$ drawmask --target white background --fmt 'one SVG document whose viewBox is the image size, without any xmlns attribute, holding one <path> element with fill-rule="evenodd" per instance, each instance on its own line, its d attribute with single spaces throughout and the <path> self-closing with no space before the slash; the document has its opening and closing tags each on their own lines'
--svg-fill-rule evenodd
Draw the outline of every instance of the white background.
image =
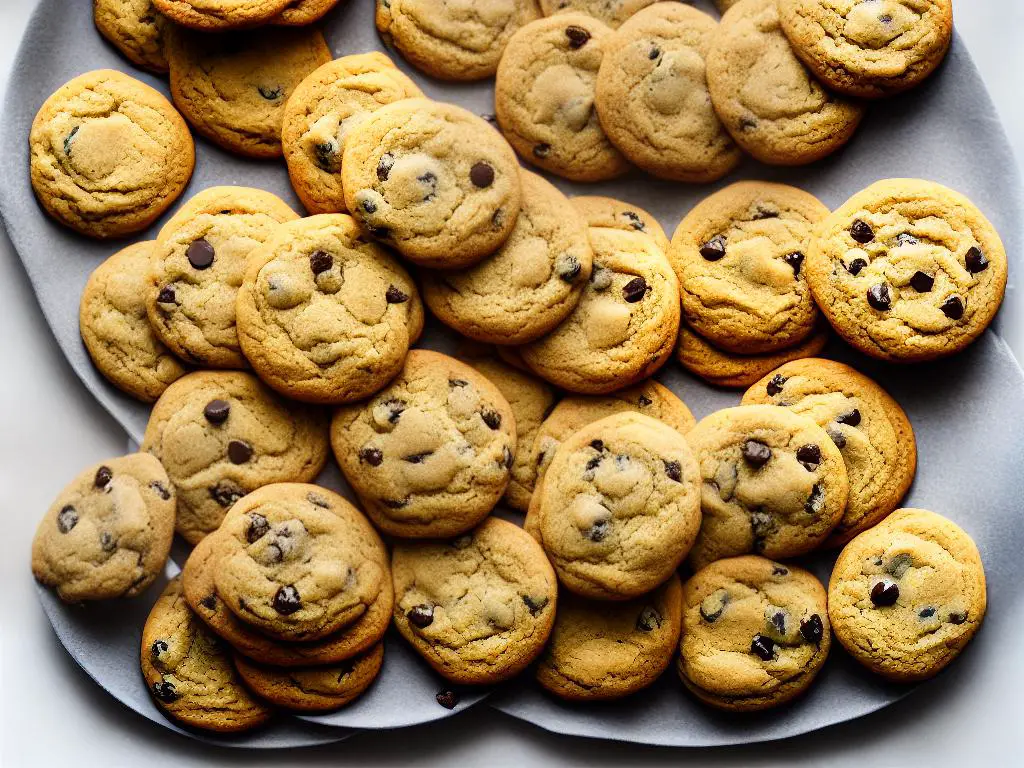
<svg viewBox="0 0 1024 768">
<path fill-rule="evenodd" d="M 398 732 L 364 733 L 337 745 L 285 753 L 258 753 L 212 748 L 176 735 L 138 717 L 102 692 L 79 670 L 57 642 L 37 602 L 29 570 L 30 542 L 38 519 L 65 482 L 84 466 L 123 452 L 124 434 L 80 385 L 51 338 L 27 280 L 4 234 L 0 236 L 0 580 L 0 767 L 13 768 L 44 766 L 143 766 L 147 768 L 196 766 L 477 765 L 768 765 L 899 766 L 1024 765 L 1020 693 L 1024 688 L 1023 646 L 1005 648 L 1005 656 L 953 697 L 930 697 L 926 691 L 871 717 L 788 741 L 745 748 L 693 751 L 645 748 L 555 736 L 482 707 L 447 721 Z M 957 24 L 983 74 L 1020 160 L 1024 155 L 1024 44 L 1024 3 L 1019 0 L 954 0 Z M 0 81 L 6 82 L 15 53 L 35 0 L 0 0 Z"/>
</svg>

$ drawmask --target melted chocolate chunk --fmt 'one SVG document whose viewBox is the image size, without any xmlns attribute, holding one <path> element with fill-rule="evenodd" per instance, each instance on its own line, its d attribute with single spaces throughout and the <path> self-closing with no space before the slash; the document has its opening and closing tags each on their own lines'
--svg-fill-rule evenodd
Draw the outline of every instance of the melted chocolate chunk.
<svg viewBox="0 0 1024 768">
<path fill-rule="evenodd" d="M 361 449 L 358 455 L 361 462 L 364 462 L 373 467 L 380 466 L 383 460 L 383 454 L 380 449 L 372 447 L 366 447 Z"/>
<path fill-rule="evenodd" d="M 56 521 L 59 532 L 63 534 L 69 533 L 75 526 L 79 520 L 78 514 L 74 507 L 70 505 L 66 505 L 60 511 L 57 516 Z"/>
<path fill-rule="evenodd" d="M 636 303 L 642 300 L 646 294 L 648 289 L 648 285 L 644 277 L 635 277 L 626 284 L 622 290 L 622 294 L 625 301 L 629 303 Z"/>
<path fill-rule="evenodd" d="M 701 245 L 699 251 L 702 257 L 708 261 L 717 261 L 724 257 L 726 253 L 726 240 L 722 235 L 717 235 Z"/>
<path fill-rule="evenodd" d="M 110 483 L 113 477 L 112 470 L 106 466 L 100 466 L 95 474 L 94 481 L 94 486 L 98 489 L 103 489 Z"/>
<path fill-rule="evenodd" d="M 490 429 L 495 430 L 499 429 L 502 423 L 502 417 L 498 412 L 491 410 L 486 410 L 481 413 L 481 418 Z"/>
<path fill-rule="evenodd" d="M 481 161 L 473 165 L 470 171 L 470 179 L 474 186 L 481 188 L 488 188 L 493 184 L 495 177 L 495 172 L 493 168 L 490 164 Z"/>
<path fill-rule="evenodd" d="M 837 417 L 835 421 L 839 423 L 845 424 L 856 427 L 861 423 L 861 414 L 859 410 L 855 408 L 850 411 Z"/>
<path fill-rule="evenodd" d="M 213 399 L 204 408 L 204 416 L 209 423 L 216 425 L 221 425 L 228 419 L 230 412 L 230 403 L 222 399 Z"/>
<path fill-rule="evenodd" d="M 289 615 L 301 609 L 302 605 L 301 599 L 298 591 L 293 585 L 287 585 L 279 588 L 276 593 L 273 599 L 273 609 L 282 615 Z"/>
<path fill-rule="evenodd" d="M 575 25 L 571 25 L 566 28 L 565 33 L 569 41 L 569 45 L 571 49 L 576 50 L 582 47 L 589 41 L 591 36 L 588 30 L 582 27 Z"/>
<path fill-rule="evenodd" d="M 433 606 L 426 604 L 420 604 L 412 608 L 406 613 L 406 617 L 410 624 L 419 628 L 424 628 L 428 626 L 433 622 L 434 616 L 434 610 Z"/>
<path fill-rule="evenodd" d="M 205 270 L 211 266 L 215 257 L 215 249 L 206 239 L 198 239 L 190 244 L 186 253 L 187 258 L 192 267 L 198 270 Z"/>
<path fill-rule="evenodd" d="M 988 267 L 990 263 L 981 250 L 976 246 L 969 249 L 965 257 L 965 262 L 967 271 L 972 274 L 976 274 L 983 271 Z"/>
<path fill-rule="evenodd" d="M 394 164 L 395 160 L 393 155 L 389 153 L 384 153 L 380 159 L 376 171 L 377 176 L 379 181 L 386 181 Z"/>
<path fill-rule="evenodd" d="M 781 393 L 784 385 L 787 379 L 780 374 L 775 374 L 769 381 L 766 386 L 766 391 L 769 396 L 774 396 Z"/>
<path fill-rule="evenodd" d="M 879 311 L 888 311 L 891 307 L 892 298 L 889 286 L 885 283 L 880 283 L 870 287 L 867 292 L 867 300 L 870 306 Z"/>
<path fill-rule="evenodd" d="M 963 316 L 965 307 L 961 297 L 953 295 L 939 306 L 944 315 L 953 320 L 960 320 Z"/>
<path fill-rule="evenodd" d="M 228 445 L 228 457 L 233 464 L 243 464 L 248 462 L 253 456 L 254 450 L 251 444 L 243 440 L 231 440 Z"/>
<path fill-rule="evenodd" d="M 453 691 L 449 689 L 440 691 L 436 694 L 435 698 L 438 704 L 447 709 L 452 710 L 459 704 L 459 696 Z"/>
<path fill-rule="evenodd" d="M 793 252 L 784 256 L 785 262 L 792 267 L 795 276 L 798 276 L 804 259 L 804 254 L 800 252 Z"/>
<path fill-rule="evenodd" d="M 776 648 L 775 644 L 771 639 L 760 634 L 756 634 L 751 643 L 751 652 L 758 656 L 764 661 L 771 661 L 775 656 L 775 652 Z"/>
<path fill-rule="evenodd" d="M 636 626 L 637 629 L 644 632 L 650 632 L 661 627 L 662 623 L 662 618 L 660 614 L 654 607 L 648 606 L 643 609 L 637 619 Z"/>
<path fill-rule="evenodd" d="M 814 471 L 821 462 L 821 451 L 819 445 L 810 444 L 799 447 L 796 454 L 798 461 L 809 471 Z"/>
<path fill-rule="evenodd" d="M 800 625 L 800 634 L 807 642 L 819 644 L 823 638 L 824 629 L 822 620 L 818 614 L 814 614 L 807 619 L 801 620 Z"/>
<path fill-rule="evenodd" d="M 676 461 L 664 461 L 664 466 L 666 474 L 670 479 L 676 482 L 682 482 L 682 468 L 680 462 Z"/>
<path fill-rule="evenodd" d="M 926 293 L 932 290 L 934 283 L 934 277 L 921 271 L 916 271 L 910 280 L 910 285 L 917 293 Z"/>
<path fill-rule="evenodd" d="M 532 597 L 528 595 L 523 595 L 522 598 L 524 603 L 532 615 L 535 616 L 539 614 L 549 603 L 549 599 L 546 597 Z"/>
<path fill-rule="evenodd" d="M 269 522 L 265 516 L 257 513 L 250 513 L 249 516 L 250 521 L 246 533 L 247 542 L 251 544 L 259 540 L 269 532 L 270 528 Z"/>
<path fill-rule="evenodd" d="M 865 222 L 859 219 L 854 221 L 850 229 L 850 235 L 855 241 L 861 244 L 865 244 L 871 242 L 874 238 L 874 232 L 870 226 Z"/>
<path fill-rule="evenodd" d="M 331 269 L 335 263 L 332 255 L 323 250 L 318 250 L 313 253 L 309 257 L 311 269 L 314 275 L 318 275 Z"/>
<path fill-rule="evenodd" d="M 742 454 L 745 461 L 754 468 L 759 468 L 768 463 L 772 456 L 772 451 L 767 445 L 759 441 L 753 440 L 747 440 L 742 447 Z"/>
<path fill-rule="evenodd" d="M 891 606 L 895 604 L 899 596 L 900 592 L 898 587 L 894 582 L 883 580 L 875 583 L 870 592 L 870 598 L 873 604 L 880 607 Z"/>
<path fill-rule="evenodd" d="M 867 261 L 862 258 L 855 258 L 845 267 L 850 274 L 855 276 L 859 274 L 862 269 L 867 265 Z"/>
</svg>

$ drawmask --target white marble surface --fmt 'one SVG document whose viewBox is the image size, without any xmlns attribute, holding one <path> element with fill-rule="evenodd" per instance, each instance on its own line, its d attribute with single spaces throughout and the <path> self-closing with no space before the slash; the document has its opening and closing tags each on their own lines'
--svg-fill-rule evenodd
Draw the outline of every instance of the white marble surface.
<svg viewBox="0 0 1024 768">
<path fill-rule="evenodd" d="M 215 749 L 178 737 L 133 715 L 91 683 L 58 645 L 36 600 L 29 574 L 29 544 L 39 515 L 66 480 L 83 466 L 123 451 L 123 432 L 92 400 L 74 376 L 51 339 L 25 277 L 6 237 L 0 232 L 0 362 L 0 516 L 3 528 L 0 578 L 5 586 L 0 616 L 0 766 L 33 768 L 37 766 L 114 767 L 401 765 L 663 765 L 766 766 L 770 765 L 897 766 L 922 764 L 934 768 L 966 764 L 1019 765 L 1022 738 L 1019 693 L 1024 687 L 1024 655 L 1019 647 L 1005 649 L 1006 657 L 954 697 L 916 695 L 895 707 L 859 721 L 780 743 L 697 752 L 636 747 L 555 736 L 483 708 L 441 723 L 394 733 L 364 733 L 342 744 L 284 754 L 259 754 Z M 1018 0 L 955 0 L 957 24 L 989 86 L 1020 162 L 1024 155 L 1024 102 L 1019 95 L 1024 66 L 1024 4 Z M 0 0 L 0 79 L 5 82 L 22 33 L 36 0 Z"/>
</svg>

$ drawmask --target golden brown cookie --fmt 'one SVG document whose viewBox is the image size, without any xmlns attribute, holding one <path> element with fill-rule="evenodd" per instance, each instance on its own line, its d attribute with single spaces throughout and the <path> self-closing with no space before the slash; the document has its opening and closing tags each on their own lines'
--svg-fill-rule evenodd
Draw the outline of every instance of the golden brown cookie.
<svg viewBox="0 0 1024 768">
<path fill-rule="evenodd" d="M 158 10 L 179 25 L 209 32 L 255 26 L 269 21 L 283 12 L 295 0 L 152 0 Z"/>
<path fill-rule="evenodd" d="M 156 10 L 153 0 L 94 0 L 94 21 L 100 33 L 136 65 L 157 73 L 167 73 L 168 64 L 164 48 L 163 33 L 168 20 Z"/>
<path fill-rule="evenodd" d="M 644 209 L 627 202 L 611 198 L 598 196 L 575 196 L 569 199 L 573 205 L 585 218 L 589 227 L 619 229 L 649 235 L 663 252 L 668 252 L 670 241 L 661 225 L 655 217 Z"/>
</svg>

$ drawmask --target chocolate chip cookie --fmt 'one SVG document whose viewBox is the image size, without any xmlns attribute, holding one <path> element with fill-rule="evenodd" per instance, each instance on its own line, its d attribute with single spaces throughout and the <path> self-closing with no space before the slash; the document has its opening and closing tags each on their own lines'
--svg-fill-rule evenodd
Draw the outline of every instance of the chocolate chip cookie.
<svg viewBox="0 0 1024 768">
<path fill-rule="evenodd" d="M 224 149 L 252 158 L 276 158 L 282 155 L 281 133 L 286 104 L 296 87 L 315 70 L 333 58 L 321 31 L 314 28 L 272 28 L 213 36 L 176 27 L 168 37 L 171 91 L 174 102 L 197 131 Z"/>
<path fill-rule="evenodd" d="M 542 651 L 554 624 L 557 593 L 557 580 L 540 546 L 518 526 L 500 519 L 490 518 L 467 535 L 446 542 L 398 542 L 393 550 L 392 567 L 396 597 L 394 623 L 399 632 L 438 673 L 452 682 L 467 684 L 492 684 L 506 680 L 523 671 Z"/>
<path fill-rule="evenodd" d="M 796 53 L 815 75 L 831 88 L 857 97 L 876 98 L 902 92 L 920 83 L 939 66 L 950 46 L 953 29 L 952 0 L 874 0 L 867 2 L 804 0 L 780 0 L 779 9 L 782 26 Z"/>
<path fill-rule="evenodd" d="M 825 589 L 813 574 L 800 568 L 749 555 L 716 561 L 693 576 L 683 587 L 682 637 L 678 670 L 684 685 L 703 702 L 727 711 L 756 711 L 778 706 L 800 695 L 810 686 L 829 654 L 831 639 Z"/>
<path fill-rule="evenodd" d="M 269 240 L 250 255 L 236 304 L 239 342 L 247 359 L 266 384 L 288 397 L 314 403 L 345 403 L 363 399 L 384 387 L 401 369 L 409 346 L 423 324 L 423 310 L 415 283 L 402 266 L 384 249 L 368 241 L 354 220 L 346 214 L 325 214 L 289 222 L 278 227 Z"/>
<path fill-rule="evenodd" d="M 497 70 L 495 98 L 496 116 L 503 133 L 523 159 L 550 172 L 575 181 L 599 181 L 618 177 L 628 170 L 628 161 L 611 143 L 602 128 L 594 104 L 597 75 L 612 30 L 593 17 L 578 13 L 567 13 L 531 22 L 518 31 L 509 42 Z"/>
<path fill-rule="evenodd" d="M 681 626 L 681 586 L 678 576 L 673 574 L 666 583 L 648 595 L 633 600 L 616 603 L 587 600 L 567 591 L 560 594 L 557 615 L 551 638 L 537 666 L 536 679 L 541 686 L 558 697 L 569 700 L 590 701 L 616 699 L 650 686 L 670 664 L 678 643 Z"/>
<path fill-rule="evenodd" d="M 826 544 L 834 546 L 842 545 L 862 531 L 875 525 L 897 506 L 909 488 L 915 474 L 917 453 L 914 434 L 907 416 L 897 402 L 875 382 L 846 365 L 833 361 L 811 358 L 788 363 L 767 375 L 744 394 L 743 404 L 767 404 L 780 405 L 810 417 L 826 431 L 843 455 L 850 484 L 850 490 L 846 512 Z"/>
<path fill-rule="evenodd" d="M 700 478 L 697 463 L 687 441 L 674 429 L 653 418 L 630 412 L 613 415 L 582 428 L 562 443 L 546 471 L 536 520 L 541 542 L 553 564 L 561 583 L 573 592 L 595 599 L 616 600 L 638 597 L 667 580 L 689 552 L 700 527 Z"/>
<path fill-rule="evenodd" d="M 181 577 L 171 581 L 152 609 L 142 631 L 141 646 L 141 668 L 147 688 L 161 710 L 170 717 L 190 727 L 224 733 L 245 731 L 264 725 L 273 714 L 272 709 L 252 696 L 243 684 L 231 662 L 229 651 L 221 641 L 208 631 L 188 607 L 182 594 Z"/>
<path fill-rule="evenodd" d="M 241 350 L 236 328 L 236 302 L 248 258 L 254 249 L 268 239 L 278 224 L 298 218 L 297 214 L 276 196 L 260 190 L 238 187 L 214 187 L 202 191 L 179 209 L 160 231 L 157 245 L 152 254 L 148 286 L 145 297 L 149 320 L 157 336 L 182 359 L 204 367 L 227 368 L 245 368 L 248 364 Z"/>
<path fill-rule="evenodd" d="M 412 350 L 399 377 L 370 401 L 338 409 L 331 427 L 331 441 L 342 472 L 362 500 L 368 515 L 385 534 L 405 538 L 436 538 L 460 535 L 474 526 L 491 511 L 506 490 L 513 464 L 517 433 L 512 409 L 495 385 L 464 363 L 436 352 Z"/>
<path fill-rule="evenodd" d="M 541 16 L 536 0 L 460 0 L 453 2 L 430 0 L 376 0 L 376 26 L 384 40 L 398 49 L 409 62 L 426 73 L 444 80 L 476 80 L 493 76 L 509 39 L 519 28 Z"/>
<path fill-rule="evenodd" d="M 863 115 L 863 105 L 831 94 L 811 74 L 795 55 L 781 27 L 776 0 L 741 0 L 726 13 L 714 35 L 707 59 L 707 81 L 715 111 L 740 147 L 761 161 L 769 164 L 794 165 L 809 163 L 827 156 L 841 147 L 851 138 Z"/>
<path fill-rule="evenodd" d="M 79 312 L 79 329 L 88 353 L 99 371 L 122 391 L 144 402 L 154 402 L 170 384 L 187 373 L 182 364 L 156 336 L 148 320 L 145 302 L 151 255 L 157 246 L 154 242 L 141 242 L 126 248 L 110 257 L 94 270 L 82 293 Z"/>
<path fill-rule="evenodd" d="M 341 212 L 346 210 L 341 170 L 345 142 L 353 127 L 362 122 L 367 115 L 383 106 L 405 98 L 423 97 L 421 90 L 383 54 L 376 51 L 342 57 L 319 67 L 295 88 L 284 109 L 281 142 L 293 187 L 310 214 Z"/>
<path fill-rule="evenodd" d="M 670 241 L 661 225 L 655 217 L 645 210 L 630 203 L 606 197 L 596 196 L 575 196 L 569 200 L 584 217 L 590 227 L 618 229 L 648 235 L 663 252 L 668 252 Z"/>
<path fill-rule="evenodd" d="M 521 171 L 522 207 L 514 229 L 506 242 L 494 253 L 465 271 L 421 272 L 425 301 L 433 313 L 443 322 L 468 337 L 483 342 L 519 345 L 534 341 L 552 330 L 574 311 L 591 275 L 593 256 L 585 222 L 559 190 L 538 175 Z"/>
<path fill-rule="evenodd" d="M 281 14 L 295 0 L 152 0 L 158 10 L 179 25 L 209 32 L 255 26 L 269 21 Z"/>
<path fill-rule="evenodd" d="M 115 70 L 98 70 L 75 77 L 47 99 L 35 117 L 29 137 L 31 182 L 37 197 L 46 212 L 62 224 L 91 237 L 105 239 L 122 237 L 146 229 L 176 201 L 192 176 L 195 158 L 194 144 L 185 121 L 162 94 L 143 83 Z"/>
<path fill-rule="evenodd" d="M 193 545 L 220 526 L 226 512 L 239 498 L 264 485 L 280 482 L 307 482 L 313 480 L 324 466 L 328 452 L 326 416 L 313 408 L 280 400 L 255 377 L 247 373 L 203 371 L 190 374 L 172 384 L 154 405 L 141 447 L 162 461 L 178 495 L 177 532 Z"/>
<path fill-rule="evenodd" d="M 698 460 L 703 483 L 701 495 L 702 525 L 689 559 L 696 570 L 717 559 L 754 552 L 770 557 L 785 558 L 806 554 L 822 544 L 843 517 L 850 488 L 842 454 L 825 431 L 808 416 L 770 405 L 748 405 L 720 410 L 702 419 L 686 436 Z"/>
<path fill-rule="evenodd" d="M 169 67 L 164 49 L 163 34 L 167 19 L 157 11 L 152 0 L 94 0 L 94 21 L 99 32 L 134 64 L 157 73 L 166 73 Z"/>
<path fill-rule="evenodd" d="M 848 343 L 866 354 L 888 361 L 911 362 L 935 359 L 961 350 L 984 332 L 1001 304 L 1007 280 L 1007 259 L 999 235 L 982 213 L 964 195 L 932 182 L 913 179 L 892 179 L 877 182 L 848 200 L 817 227 L 808 252 L 806 266 L 807 279 L 816 300 L 831 324 Z"/>
<path fill-rule="evenodd" d="M 814 224 L 828 216 L 829 210 L 811 194 L 793 187 L 765 182 L 738 182 L 706 198 L 689 212 L 677 228 L 668 256 L 679 278 L 684 319 L 693 330 L 724 350 L 738 354 L 765 354 L 797 345 L 813 332 L 818 313 L 802 268 Z"/>
<path fill-rule="evenodd" d="M 678 280 L 663 252 L 645 235 L 612 229 L 590 228 L 589 234 L 594 253 L 593 271 L 575 311 L 546 337 L 520 348 L 522 356 L 531 369 L 552 383 L 570 391 L 588 394 L 604 394 L 630 385 L 653 374 L 670 356 L 679 326 L 680 309 Z"/>
<path fill-rule="evenodd" d="M 72 602 L 136 596 L 145 590 L 162 571 L 168 556 L 174 531 L 175 495 L 167 473 L 157 460 L 147 454 L 133 454 L 125 457 L 112 459 L 83 471 L 62 491 L 39 524 L 32 546 L 32 571 L 39 582 L 55 589 L 62 600 Z"/>
<path fill-rule="evenodd" d="M 397 248 L 406 258 L 424 267 L 455 268 L 472 265 L 502 245 L 513 230 L 519 213 L 521 196 L 518 164 L 511 148 L 485 120 L 458 106 L 422 99 L 405 99 L 380 108 L 354 127 L 346 140 L 342 166 L 342 176 L 347 208 L 371 235 Z"/>
<path fill-rule="evenodd" d="M 899 682 L 912 682 L 932 677 L 959 655 L 981 625 L 986 609 L 986 581 L 980 554 L 972 539 L 958 525 L 931 511 L 903 508 L 855 538 L 842 551 L 834 567 L 829 586 L 829 614 L 838 640 L 858 661 L 872 671 Z"/>
<path fill-rule="evenodd" d="M 691 7 L 677 3 L 656 3 L 634 15 L 611 37 L 598 74 L 595 101 L 601 124 L 609 139 L 633 163 L 658 177 L 685 182 L 709 182 L 721 178 L 738 165 L 743 155 L 716 115 L 709 96 L 705 74 L 705 60 L 717 23 L 708 15 Z"/>
<path fill-rule="evenodd" d="M 539 0 L 540 6 L 546 16 L 563 13 L 574 12 L 582 13 L 598 19 L 611 27 L 617 27 L 627 20 L 634 14 L 657 0 Z"/>
</svg>

